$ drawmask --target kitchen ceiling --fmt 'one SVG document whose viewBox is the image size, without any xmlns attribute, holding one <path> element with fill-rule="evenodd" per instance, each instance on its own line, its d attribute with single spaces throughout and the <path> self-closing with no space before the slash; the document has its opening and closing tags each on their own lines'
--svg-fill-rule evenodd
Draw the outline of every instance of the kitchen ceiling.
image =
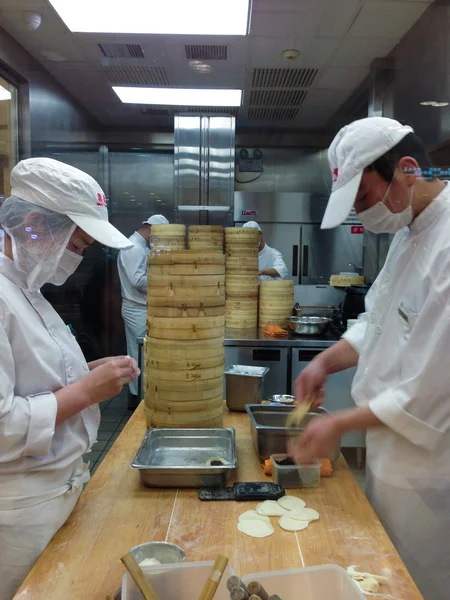
<svg viewBox="0 0 450 600">
<path fill-rule="evenodd" d="M 243 105 L 236 111 L 238 128 L 256 130 L 263 129 L 319 130 L 324 128 L 339 108 L 367 77 L 373 59 L 387 56 L 432 2 L 427 0 L 254 0 L 250 36 L 207 36 L 96 34 L 71 33 L 60 19 L 47 0 L 0 0 L 1 25 L 24 47 L 91 113 L 105 126 L 123 127 L 172 128 L 174 107 L 135 106 L 122 104 L 112 89 L 111 85 L 133 85 L 186 87 L 239 88 L 244 90 Z M 35 31 L 27 31 L 23 17 L 24 10 L 34 10 L 42 15 L 42 25 Z M 298 49 L 300 53 L 295 61 L 287 61 L 282 56 L 283 49 Z M 197 110 L 196 107 L 181 107 L 181 110 Z"/>
</svg>

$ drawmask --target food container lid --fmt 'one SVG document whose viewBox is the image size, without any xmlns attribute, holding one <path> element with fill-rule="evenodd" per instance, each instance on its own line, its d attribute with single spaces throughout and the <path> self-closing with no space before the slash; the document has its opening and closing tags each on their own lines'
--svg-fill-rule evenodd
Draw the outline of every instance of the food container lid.
<svg viewBox="0 0 450 600">
<path fill-rule="evenodd" d="M 264 377 L 270 369 L 266 367 L 261 367 L 241 365 L 231 365 L 224 371 L 225 375 L 234 375 L 256 377 Z"/>
</svg>

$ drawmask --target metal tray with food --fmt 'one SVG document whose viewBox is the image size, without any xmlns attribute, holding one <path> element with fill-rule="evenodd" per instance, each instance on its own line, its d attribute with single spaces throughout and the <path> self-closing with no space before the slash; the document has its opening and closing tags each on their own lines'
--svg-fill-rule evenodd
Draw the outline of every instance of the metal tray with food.
<svg viewBox="0 0 450 600">
<path fill-rule="evenodd" d="M 237 466 L 235 429 L 154 429 L 147 432 L 141 445 L 132 463 L 131 467 L 138 470 L 142 484 L 148 487 L 171 488 L 194 487 L 192 488 L 221 486 L 225 485 L 229 475 Z"/>
<path fill-rule="evenodd" d="M 274 454 L 284 454 L 287 450 L 287 443 L 296 435 L 300 435 L 310 422 L 319 415 L 328 414 L 328 411 L 320 407 L 309 412 L 305 415 L 301 428 L 289 429 L 286 426 L 286 421 L 289 414 L 296 407 L 283 405 L 265 404 L 250 404 L 245 407 L 250 419 L 251 434 L 255 449 L 261 460 L 265 460 Z M 338 442 L 328 456 L 322 458 L 329 458 L 333 463 L 337 461 L 340 455 L 340 442 Z"/>
</svg>

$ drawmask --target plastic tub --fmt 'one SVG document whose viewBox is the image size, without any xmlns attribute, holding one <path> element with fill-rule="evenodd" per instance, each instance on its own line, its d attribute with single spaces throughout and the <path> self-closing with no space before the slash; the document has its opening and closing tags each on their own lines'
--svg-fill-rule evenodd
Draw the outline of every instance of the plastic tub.
<svg viewBox="0 0 450 600">
<path fill-rule="evenodd" d="M 261 583 L 269 595 L 278 594 L 284 600 L 327 600 L 365 600 L 365 597 L 343 568 L 335 565 L 318 566 L 266 573 L 259 573 L 242 577 L 243 581 L 247 584 L 251 581 L 256 580 Z M 187 598 L 181 600 L 192 600 Z"/>
<path fill-rule="evenodd" d="M 275 461 L 283 460 L 289 456 L 285 454 L 276 454 L 271 456 L 272 468 L 272 476 L 273 482 L 278 484 L 284 488 L 317 488 L 320 484 L 320 475 L 321 465 L 320 461 L 315 461 L 314 463 L 306 465 L 280 465 Z"/>
<path fill-rule="evenodd" d="M 145 567 L 141 568 L 145 575 L 151 582 L 161 600 L 197 600 L 213 567 L 214 561 L 208 562 L 184 563 L 177 564 Z M 123 576 L 122 583 L 122 593 L 121 600 L 142 600 L 142 595 L 127 571 Z M 229 592 L 226 586 L 227 579 L 234 574 L 229 565 L 226 570 L 213 600 L 229 600 Z"/>
</svg>

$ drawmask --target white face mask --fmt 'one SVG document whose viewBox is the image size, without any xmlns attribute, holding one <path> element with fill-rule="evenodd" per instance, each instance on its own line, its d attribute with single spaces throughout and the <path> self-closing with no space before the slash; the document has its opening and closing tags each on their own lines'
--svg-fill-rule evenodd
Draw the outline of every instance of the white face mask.
<svg viewBox="0 0 450 600">
<path fill-rule="evenodd" d="M 63 285 L 66 281 L 75 271 L 83 260 L 83 257 L 67 249 L 65 249 L 63 254 L 57 266 L 56 270 L 48 282 L 54 285 L 59 286 Z"/>
<path fill-rule="evenodd" d="M 409 225 L 413 221 L 412 200 L 413 187 L 411 187 L 409 204 L 405 209 L 398 213 L 394 213 L 385 206 L 384 201 L 390 190 L 391 182 L 382 200 L 368 209 L 357 214 L 357 216 L 363 226 L 368 230 L 376 234 L 385 233 L 395 233 L 400 230 Z"/>
</svg>

